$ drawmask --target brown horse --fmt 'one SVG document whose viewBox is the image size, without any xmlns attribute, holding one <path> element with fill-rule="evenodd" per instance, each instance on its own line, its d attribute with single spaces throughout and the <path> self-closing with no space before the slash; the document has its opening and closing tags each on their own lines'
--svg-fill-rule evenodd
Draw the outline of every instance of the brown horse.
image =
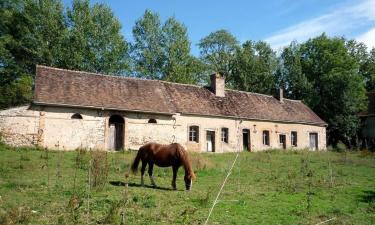
<svg viewBox="0 0 375 225">
<path fill-rule="evenodd" d="M 156 186 L 153 176 L 152 177 L 154 163 L 155 164 L 160 167 L 172 167 L 173 171 L 173 175 L 172 186 L 175 191 L 176 189 L 176 179 L 178 170 L 181 165 L 185 170 L 185 174 L 184 178 L 186 190 L 190 190 L 192 186 L 192 182 L 195 178 L 195 175 L 188 157 L 188 154 L 180 144 L 175 143 L 168 145 L 163 145 L 155 143 L 149 143 L 139 148 L 137 155 L 134 160 L 131 167 L 133 173 L 136 173 L 138 166 L 139 162 L 142 161 L 141 174 L 141 185 L 144 186 L 144 175 L 147 164 L 148 164 L 148 172 L 152 185 Z"/>
</svg>

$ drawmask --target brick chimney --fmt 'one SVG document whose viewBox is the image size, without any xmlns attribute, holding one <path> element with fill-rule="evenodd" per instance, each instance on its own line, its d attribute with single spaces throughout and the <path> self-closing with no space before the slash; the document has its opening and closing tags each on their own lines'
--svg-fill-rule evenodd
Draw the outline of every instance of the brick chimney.
<svg viewBox="0 0 375 225">
<path fill-rule="evenodd" d="M 220 97 L 224 97 L 225 95 L 225 77 L 222 75 L 218 73 L 214 74 L 212 74 L 210 78 L 211 78 L 211 89 L 216 96 Z"/>
<path fill-rule="evenodd" d="M 283 88 L 279 88 L 279 93 L 277 97 L 281 104 L 282 103 L 284 102 L 283 93 Z"/>
</svg>

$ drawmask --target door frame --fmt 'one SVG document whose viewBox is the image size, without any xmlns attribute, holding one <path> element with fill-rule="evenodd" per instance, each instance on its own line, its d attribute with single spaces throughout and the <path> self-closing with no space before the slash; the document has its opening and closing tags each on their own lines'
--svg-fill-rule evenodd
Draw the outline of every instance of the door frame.
<svg viewBox="0 0 375 225">
<path fill-rule="evenodd" d="M 242 130 L 242 150 L 245 151 L 251 151 L 251 142 L 250 133 L 250 129 L 245 128 L 243 129 Z M 245 132 L 247 135 L 247 148 L 243 148 L 245 147 L 244 140 L 244 136 Z"/>
<path fill-rule="evenodd" d="M 313 150 L 314 151 L 318 150 L 319 148 L 319 136 L 317 132 L 309 132 L 309 149 Z M 314 143 L 315 141 L 315 146 L 312 147 L 311 144 L 311 137 L 314 136 L 315 136 L 314 140 L 315 139 Z"/>
<path fill-rule="evenodd" d="M 286 134 L 282 133 L 280 134 L 279 135 L 279 146 L 283 147 L 282 148 L 282 149 L 286 149 L 286 143 L 287 137 L 286 139 Z M 282 144 L 281 139 L 283 136 L 283 142 Z"/>
<path fill-rule="evenodd" d="M 109 117 L 108 122 L 108 131 L 109 129 L 108 136 L 108 149 L 110 150 L 117 151 L 123 149 L 124 149 L 125 143 L 125 120 L 122 115 L 114 114 Z M 112 126 L 114 130 L 114 134 L 112 136 L 111 131 L 111 126 Z M 115 138 L 112 141 L 111 138 Z"/>
<path fill-rule="evenodd" d="M 207 152 L 214 152 L 217 150 L 215 149 L 216 145 L 215 147 L 216 134 L 215 130 L 206 130 L 206 147 L 205 147 Z M 211 136 L 211 139 L 212 151 L 209 151 L 208 148 L 208 136 Z"/>
</svg>

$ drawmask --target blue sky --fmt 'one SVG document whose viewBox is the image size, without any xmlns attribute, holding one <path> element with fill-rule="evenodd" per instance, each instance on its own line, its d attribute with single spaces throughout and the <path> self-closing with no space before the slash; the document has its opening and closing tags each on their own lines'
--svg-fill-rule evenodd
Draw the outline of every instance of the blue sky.
<svg viewBox="0 0 375 225">
<path fill-rule="evenodd" d="M 371 47 L 375 47 L 375 0 L 270 0 L 266 1 L 234 0 L 173 0 L 92 0 L 92 3 L 101 2 L 106 4 L 111 8 L 122 23 L 122 33 L 128 41 L 132 39 L 131 31 L 136 20 L 141 17 L 147 8 L 158 13 L 164 22 L 168 17 L 174 16 L 188 28 L 189 37 L 192 42 L 192 51 L 194 55 L 199 55 L 199 50 L 196 45 L 201 38 L 218 29 L 226 29 L 236 36 L 241 43 L 247 40 L 266 40 L 276 51 L 294 40 L 301 42 L 325 32 L 332 36 L 342 36 L 364 42 Z M 65 6 L 71 5 L 71 0 L 64 0 Z"/>
</svg>

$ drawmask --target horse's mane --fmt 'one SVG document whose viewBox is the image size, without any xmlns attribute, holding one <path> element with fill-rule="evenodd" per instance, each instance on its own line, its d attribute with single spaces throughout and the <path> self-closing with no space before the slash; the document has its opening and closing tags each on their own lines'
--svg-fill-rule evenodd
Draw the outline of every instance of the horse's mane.
<svg viewBox="0 0 375 225">
<path fill-rule="evenodd" d="M 195 179 L 196 177 L 192 168 L 191 162 L 190 162 L 189 158 L 188 153 L 180 144 L 176 143 L 172 143 L 171 145 L 175 145 L 177 149 L 178 154 L 179 154 L 182 161 L 182 163 L 186 171 L 188 171 L 188 172 L 192 179 Z"/>
</svg>

